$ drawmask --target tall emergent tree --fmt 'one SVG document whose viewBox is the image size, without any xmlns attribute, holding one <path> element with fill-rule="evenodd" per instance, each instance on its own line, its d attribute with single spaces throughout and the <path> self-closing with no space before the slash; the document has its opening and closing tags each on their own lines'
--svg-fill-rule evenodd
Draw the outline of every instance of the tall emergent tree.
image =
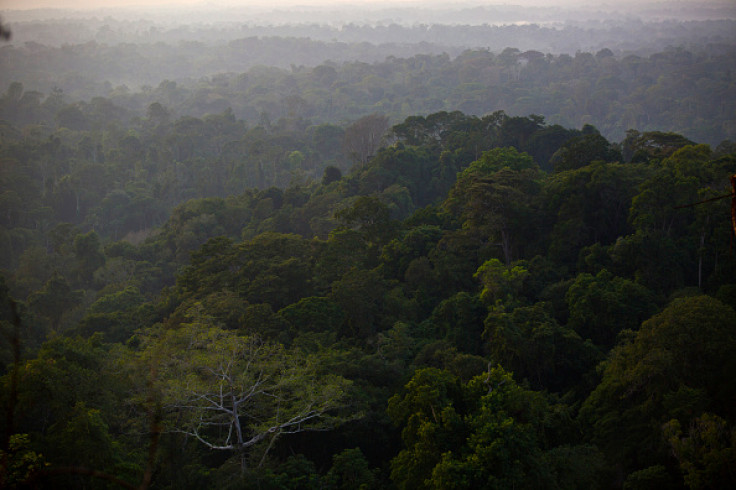
<svg viewBox="0 0 736 490">
<path fill-rule="evenodd" d="M 343 420 L 336 411 L 343 406 L 349 381 L 337 375 L 320 373 L 317 360 L 287 351 L 281 346 L 266 343 L 255 337 L 245 337 L 209 324 L 204 320 L 152 334 L 142 355 L 155 371 L 169 430 L 192 437 L 211 449 L 230 451 L 240 456 L 241 467 L 245 470 L 248 451 L 263 441 L 263 457 L 281 434 L 328 430 Z"/>
<path fill-rule="evenodd" d="M 446 209 L 459 217 L 465 229 L 475 229 L 487 237 L 489 241 L 500 246 L 506 265 L 510 265 L 513 259 L 518 257 L 522 244 L 533 241 L 524 239 L 535 219 L 533 201 L 539 190 L 540 170 L 528 154 L 519 152 L 514 148 L 497 148 L 486 152 L 481 157 L 460 173 L 444 204 Z"/>
</svg>

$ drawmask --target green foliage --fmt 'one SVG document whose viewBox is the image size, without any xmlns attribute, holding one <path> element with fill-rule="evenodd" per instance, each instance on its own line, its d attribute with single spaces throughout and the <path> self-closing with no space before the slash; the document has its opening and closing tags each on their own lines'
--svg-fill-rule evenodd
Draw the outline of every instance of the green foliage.
<svg viewBox="0 0 736 490">
<path fill-rule="evenodd" d="M 483 319 L 488 311 L 477 296 L 464 292 L 460 292 L 439 303 L 432 312 L 423 327 L 429 330 L 432 337 L 447 340 L 463 353 L 480 354 L 483 350 L 480 340 L 483 328 Z"/>
<path fill-rule="evenodd" d="M 285 234 L 268 232 L 257 236 L 236 246 L 229 238 L 221 237 L 211 239 L 193 255 L 191 265 L 184 269 L 177 280 L 178 291 L 186 298 L 201 298 L 214 292 L 225 291 L 235 293 L 245 301 L 256 304 L 269 304 L 277 310 L 302 298 L 310 295 L 312 291 L 311 243 L 294 234 Z"/>
<path fill-rule="evenodd" d="M 582 247 L 599 243 L 606 245 L 631 232 L 629 222 L 629 209 L 638 185 L 644 180 L 649 171 L 632 165 L 625 165 L 614 163 L 593 162 L 588 165 L 572 170 L 565 171 L 554 174 L 544 184 L 544 206 L 552 223 L 550 241 L 548 248 L 551 258 L 572 265 L 577 258 L 577 251 Z"/>
<path fill-rule="evenodd" d="M 685 283 L 685 275 L 684 266 L 687 262 L 686 252 L 667 236 L 658 232 L 638 232 L 634 234 L 619 238 L 611 248 L 610 253 L 615 273 L 620 276 L 630 277 L 650 290 L 666 294 L 682 287 Z"/>
<path fill-rule="evenodd" d="M 736 479 L 734 468 L 736 464 L 736 430 L 720 417 L 714 414 L 706 412 L 692 421 L 687 435 L 683 434 L 679 420 L 674 419 L 666 424 L 663 428 L 664 434 L 674 452 L 684 476 L 686 486 L 691 489 L 722 488 L 730 486 Z"/>
<path fill-rule="evenodd" d="M 88 232 L 90 233 L 77 235 L 74 239 L 73 245 L 76 257 L 79 262 L 79 272 L 81 279 L 87 283 L 91 281 L 94 271 L 103 265 L 105 261 L 105 257 L 100 248 L 100 243 L 98 235 L 94 232 Z"/>
<path fill-rule="evenodd" d="M 382 318 L 384 313 L 388 313 L 389 304 L 386 300 L 391 285 L 376 270 L 363 270 L 355 268 L 349 271 L 339 280 L 332 283 L 332 290 L 329 298 L 337 304 L 347 316 L 345 333 L 350 337 L 357 339 L 367 339 L 380 330 L 387 327 L 386 320 Z"/>
<path fill-rule="evenodd" d="M 327 241 L 316 256 L 315 271 L 315 281 L 322 290 L 329 288 L 332 283 L 340 278 L 354 267 L 365 268 L 368 264 L 368 244 L 364 235 L 354 230 L 342 230 L 338 229 L 331 233 Z"/>
<path fill-rule="evenodd" d="M 523 306 L 506 311 L 502 305 L 491 307 L 485 322 L 486 329 L 483 335 L 489 345 L 489 351 L 493 359 L 512 370 L 519 379 L 527 379 L 533 388 L 554 391 L 579 390 L 584 392 L 586 388 L 583 376 L 590 371 L 601 358 L 601 351 L 568 326 L 561 326 L 550 314 L 544 302 L 529 306 Z"/>
<path fill-rule="evenodd" d="M 480 297 L 485 303 L 492 306 L 498 304 L 502 304 L 509 308 L 513 308 L 520 300 L 519 296 L 523 288 L 524 282 L 529 275 L 529 273 L 522 263 L 517 262 L 511 267 L 504 265 L 499 259 L 490 259 L 479 268 L 474 277 L 478 279 L 483 287 Z"/>
<path fill-rule="evenodd" d="M 442 231 L 437 225 L 419 225 L 411 228 L 399 237 L 392 240 L 382 248 L 381 262 L 388 275 L 399 280 L 405 277 L 409 268 L 414 260 L 427 256 L 442 236 Z"/>
<path fill-rule="evenodd" d="M 622 144 L 624 157 L 626 161 L 638 163 L 652 160 L 659 161 L 668 157 L 678 149 L 685 146 L 693 144 L 693 142 L 680 134 L 657 131 L 653 131 L 641 133 L 638 131 L 629 129 L 626 133 L 626 137 Z"/>
<path fill-rule="evenodd" d="M 731 375 L 736 368 L 732 354 L 736 342 L 730 332 L 735 320 L 733 309 L 708 296 L 695 296 L 675 300 L 663 311 L 645 322 L 637 333 L 631 335 L 631 340 L 616 347 L 605 364 L 602 381 L 586 401 L 581 410 L 581 417 L 592 424 L 594 439 L 617 464 L 632 470 L 666 462 L 666 450 L 663 446 L 662 425 L 675 417 L 683 424 L 689 424 L 704 411 L 733 418 L 733 398 L 736 391 Z"/>
<path fill-rule="evenodd" d="M 99 409 L 90 409 L 81 401 L 76 403 L 71 412 L 68 419 L 59 421 L 49 428 L 49 436 L 46 442 L 49 452 L 49 458 L 57 463 L 73 466 L 81 466 L 89 468 L 95 468 L 99 471 L 110 470 L 119 454 L 115 454 L 121 449 L 116 446 L 108 426 L 103 419 Z"/>
<path fill-rule="evenodd" d="M 548 488 L 561 489 L 589 489 L 606 488 L 602 482 L 602 477 L 605 473 L 606 462 L 602 454 L 596 446 L 588 445 L 579 445 L 577 446 L 559 446 L 546 451 L 542 455 L 543 463 L 545 470 L 549 475 Z"/>
<path fill-rule="evenodd" d="M 414 359 L 413 365 L 419 368 L 430 367 L 445 370 L 462 381 L 466 382 L 486 370 L 488 363 L 486 359 L 477 355 L 469 354 L 461 352 L 446 340 L 431 342 L 423 346 Z"/>
<path fill-rule="evenodd" d="M 578 130 L 544 122 L 546 117 L 498 111 L 480 117 L 442 109 L 444 105 L 483 113 L 499 106 L 557 112 L 553 121 L 599 121 L 606 107 L 621 109 L 640 71 L 670 72 L 661 67 L 685 54 L 672 51 L 651 59 L 617 59 L 606 52 L 559 57 L 508 49 L 500 54 L 473 50 L 457 56 L 392 57 L 373 65 L 354 63 L 282 71 L 267 67 L 198 81 L 198 88 L 166 81 L 154 89 L 79 102 L 50 98 L 47 108 L 19 109 L 24 87 L 14 85 L 0 100 L 0 113 L 14 121 L 49 120 L 47 127 L 0 125 L 0 233 L 8 289 L 0 285 L 3 304 L 18 297 L 19 322 L 3 311 L 3 334 L 20 341 L 21 362 L 4 349 L 1 400 L 12 412 L 4 441 L 28 434 L 11 458 L 13 481 L 26 480 L 39 464 L 82 465 L 136 482 L 150 463 L 155 486 L 165 488 L 386 488 L 392 483 L 400 488 L 648 488 L 686 484 L 694 488 L 726 486 L 733 461 L 733 312 L 698 288 L 732 304 L 734 260 L 728 253 L 728 200 L 674 208 L 728 193 L 728 178 L 736 169 L 726 143 L 715 152 L 674 133 L 630 132 L 620 149 L 589 123 Z M 532 94 L 536 76 L 576 80 L 574 97 L 560 81 L 554 95 Z M 150 462 L 144 453 L 161 415 L 164 427 Z M 403 112 L 425 106 L 433 108 L 386 129 Z M 82 475 L 54 479 L 58 485 L 87 486 Z M 489 91 L 484 83 L 502 84 L 514 79 L 510 92 Z M 617 132 L 613 115 L 600 126 L 606 135 Z M 328 123 L 341 119 L 357 121 L 347 128 Z M 359 162 L 351 171 L 347 151 Z"/>
<path fill-rule="evenodd" d="M 640 324 L 656 311 L 654 296 L 647 288 L 626 279 L 615 276 L 604 269 L 594 276 L 586 273 L 579 274 L 566 293 L 569 314 L 568 327 L 576 332 L 584 339 L 589 339 L 596 345 L 606 349 L 612 347 L 619 332 L 623 330 L 636 330 Z"/>
<path fill-rule="evenodd" d="M 327 298 L 321 297 L 308 297 L 300 300 L 286 307 L 279 311 L 279 315 L 286 319 L 296 331 L 303 332 L 334 332 L 339 330 L 345 320 L 345 313 L 339 305 Z"/>
<path fill-rule="evenodd" d="M 371 470 L 360 448 L 355 448 L 351 449 L 346 449 L 339 453 L 334 455 L 332 466 L 324 478 L 326 488 L 337 490 L 350 490 L 354 489 L 363 490 L 367 490 L 379 488 L 375 471 Z"/>
<path fill-rule="evenodd" d="M 661 488 L 673 487 L 675 484 L 675 480 L 672 475 L 668 472 L 666 467 L 662 465 L 655 465 L 633 472 L 629 474 L 623 484 L 623 490 L 653 490 Z"/>
<path fill-rule="evenodd" d="M 520 152 L 514 147 L 506 147 L 504 148 L 498 148 L 484 152 L 481 157 L 460 173 L 457 180 L 462 181 L 476 177 L 495 173 L 505 168 L 515 171 L 520 171 L 528 169 L 533 169 L 535 166 L 533 159 L 527 154 Z"/>
<path fill-rule="evenodd" d="M 351 207 L 339 211 L 335 214 L 335 218 L 344 225 L 350 228 L 355 228 L 365 236 L 366 240 L 378 244 L 382 244 L 389 240 L 392 236 L 394 224 L 390 221 L 390 212 L 388 206 L 381 202 L 378 198 L 370 196 L 359 196 Z"/>
<path fill-rule="evenodd" d="M 499 245 L 507 266 L 530 243 L 524 239 L 528 237 L 530 225 L 536 221 L 534 197 L 538 194 L 540 173 L 530 157 L 512 148 L 501 148 L 485 153 L 481 159 L 474 162 L 460 174 L 444 203 L 445 209 L 454 214 L 460 221 L 465 229 L 475 230 Z"/>
<path fill-rule="evenodd" d="M 338 181 L 342 178 L 342 174 L 339 168 L 332 166 L 327 166 L 324 171 L 323 177 L 321 183 L 324 187 L 334 182 Z"/>
<path fill-rule="evenodd" d="M 425 481 L 439 462 L 444 449 L 456 446 L 463 436 L 459 430 L 459 418 L 452 405 L 454 401 L 460 398 L 461 388 L 456 378 L 448 373 L 437 369 L 428 368 L 416 371 L 406 388 L 405 396 L 394 395 L 389 401 L 388 412 L 395 424 L 402 426 L 402 439 L 406 447 L 392 462 L 392 478 L 399 488 L 426 488 Z"/>
<path fill-rule="evenodd" d="M 402 437 L 405 447 L 392 461 L 392 479 L 398 488 L 508 488 L 512 486 L 522 486 L 526 488 L 548 488 L 555 483 L 545 467 L 540 437 L 545 412 L 549 409 L 540 394 L 520 388 L 510 375 L 501 368 L 495 368 L 464 383 L 446 371 L 432 368 L 417 370 L 401 395 L 394 395 L 389 402 L 389 414 L 397 425 L 403 426 Z M 593 481 L 590 475 L 580 475 L 581 481 Z"/>
<path fill-rule="evenodd" d="M 110 475 L 138 478 L 140 468 L 137 464 L 143 456 L 139 451 L 141 441 L 138 435 L 126 432 L 132 422 L 131 413 L 119 409 L 129 387 L 125 378 L 115 365 L 120 358 L 119 351 L 101 343 L 99 334 L 87 339 L 58 337 L 43 344 L 36 357 L 17 367 L 18 384 L 16 403 L 5 408 L 13 411 L 13 427 L 4 427 L 12 441 L 14 434 L 28 434 L 29 449 L 43 455 L 44 465 L 83 468 Z M 74 476 L 74 472 L 62 471 L 58 477 L 44 476 L 43 483 L 75 486 L 88 477 Z M 13 374 L 2 377 L 3 394 L 8 394 Z"/>
<path fill-rule="evenodd" d="M 18 427 L 24 429 L 19 432 L 43 432 L 52 424 L 66 420 L 78 402 L 84 402 L 92 408 L 102 408 L 109 402 L 116 384 L 105 369 L 104 359 L 109 355 L 109 347 L 101 343 L 101 335 L 94 335 L 88 339 L 60 337 L 45 342 L 35 357 L 19 367 L 19 376 L 23 381 L 19 387 L 17 413 Z M 101 383 L 108 383 L 108 392 L 102 392 L 98 389 Z M 10 381 L 9 376 L 4 376 L 5 387 Z"/>
<path fill-rule="evenodd" d="M 139 309 L 145 300 L 139 289 L 133 286 L 129 286 L 124 289 L 101 297 L 89 306 L 85 315 L 80 321 L 75 330 L 82 335 L 90 335 L 100 332 L 104 334 L 107 341 L 114 342 L 125 342 L 140 325 L 140 314 Z"/>
<path fill-rule="evenodd" d="M 326 430 L 346 420 L 335 412 L 343 406 L 349 382 L 342 377 L 321 371 L 316 358 L 301 356 L 278 345 L 265 343 L 254 337 L 247 337 L 209 325 L 206 318 L 200 318 L 198 322 L 184 325 L 177 329 L 154 332 L 145 340 L 145 348 L 141 353 L 141 360 L 157 373 L 156 383 L 166 415 L 165 421 L 171 430 L 192 437 L 210 449 L 223 450 L 240 455 L 244 466 L 246 452 L 257 445 L 264 456 L 279 436 L 313 430 Z"/>
<path fill-rule="evenodd" d="M 3 340 L 3 345 L 0 351 L 0 365 L 4 371 L 6 370 L 11 371 L 10 365 L 16 363 L 16 357 L 19 357 L 21 353 L 21 342 L 27 339 L 28 332 L 22 332 L 21 323 L 18 310 L 18 304 L 15 299 L 10 296 L 4 275 L 0 274 L 0 335 Z"/>
<path fill-rule="evenodd" d="M 283 464 L 279 466 L 280 473 L 276 475 L 273 479 L 264 479 L 266 485 L 274 485 L 274 488 L 285 489 L 316 489 L 320 488 L 320 483 L 319 476 L 313 463 L 302 455 L 290 456 Z M 256 488 L 263 488 L 262 485 Z"/>
<path fill-rule="evenodd" d="M 608 140 L 607 140 L 596 131 L 595 133 L 582 135 L 567 141 L 552 157 L 550 161 L 556 172 L 579 169 L 596 161 L 609 162 L 618 162 L 622 160 L 621 153 L 613 147 Z"/>
<path fill-rule="evenodd" d="M 81 300 L 82 293 L 77 291 L 73 291 L 65 278 L 58 271 L 53 274 L 40 290 L 34 292 L 28 298 L 28 303 L 31 308 L 49 320 L 53 331 L 58 331 L 61 324 L 61 320 L 64 313 L 77 305 Z"/>
<path fill-rule="evenodd" d="M 16 489 L 26 488 L 29 482 L 33 480 L 38 472 L 44 469 L 47 465 L 42 454 L 37 453 L 31 449 L 29 437 L 27 434 L 14 434 L 9 436 L 9 441 L 7 450 L 0 449 L 0 458 L 2 462 L 2 466 L 0 469 L 0 484 L 2 484 L 3 488 Z"/>
</svg>

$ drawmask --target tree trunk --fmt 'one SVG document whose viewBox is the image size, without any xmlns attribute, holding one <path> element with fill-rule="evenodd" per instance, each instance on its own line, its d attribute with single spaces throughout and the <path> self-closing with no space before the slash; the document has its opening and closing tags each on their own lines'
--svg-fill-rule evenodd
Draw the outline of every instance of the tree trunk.
<svg viewBox="0 0 736 490">
<path fill-rule="evenodd" d="M 702 271 L 703 253 L 705 233 L 703 231 L 700 238 L 700 245 L 698 253 L 698 289 L 702 289 Z"/>
</svg>

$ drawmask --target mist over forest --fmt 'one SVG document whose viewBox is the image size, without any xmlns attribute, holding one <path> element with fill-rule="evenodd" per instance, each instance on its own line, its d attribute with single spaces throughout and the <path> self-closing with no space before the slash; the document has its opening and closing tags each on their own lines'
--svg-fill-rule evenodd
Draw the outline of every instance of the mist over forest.
<svg viewBox="0 0 736 490">
<path fill-rule="evenodd" d="M 736 3 L 717 0 L 578 4 L 388 3 L 275 5 L 194 4 L 183 6 L 0 9 L 0 407 L 0 488 L 465 489 L 715 489 L 736 487 L 736 80 Z"/>
<path fill-rule="evenodd" d="M 316 122 L 350 121 L 375 112 L 387 114 L 392 124 L 412 115 L 457 110 L 479 116 L 499 109 L 513 115 L 539 114 L 568 128 L 593 123 L 607 137 L 621 141 L 627 128 L 672 130 L 714 145 L 734 136 L 733 101 L 728 94 L 736 32 L 736 10 L 731 3 L 697 4 L 645 4 L 620 12 L 590 8 L 490 6 L 407 8 L 296 7 L 294 11 L 264 8 L 207 10 L 203 7 L 137 10 L 123 9 L 66 11 L 54 10 L 9 11 L 4 16 L 14 35 L 0 52 L 0 87 L 21 82 L 28 97 L 49 101 L 50 94 L 63 95 L 64 103 L 85 103 L 99 96 L 141 117 L 165 84 L 176 83 L 178 93 L 163 101 L 175 117 L 188 115 L 199 117 L 231 107 L 236 117 L 255 124 L 264 112 L 275 120 L 289 113 L 285 99 L 299 97 L 307 108 L 304 116 Z M 334 80 L 313 85 L 321 66 L 340 72 Z M 426 76 L 408 77 L 405 64 L 428 65 Z M 326 108 L 347 91 L 344 110 L 330 111 Z M 270 89 L 260 97 L 251 93 L 263 86 Z M 590 56 L 605 57 L 605 64 L 590 62 Z M 51 123 L 55 114 L 46 114 L 46 122 Z M 682 111 L 669 105 L 688 105 Z"/>
</svg>

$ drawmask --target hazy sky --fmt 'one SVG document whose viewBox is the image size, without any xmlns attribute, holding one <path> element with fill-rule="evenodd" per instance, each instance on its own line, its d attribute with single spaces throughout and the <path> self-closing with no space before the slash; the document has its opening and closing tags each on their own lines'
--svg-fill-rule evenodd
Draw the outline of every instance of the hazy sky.
<svg viewBox="0 0 736 490">
<path fill-rule="evenodd" d="M 423 4 L 430 3 L 436 5 L 448 6 L 454 4 L 470 3 L 480 5 L 536 5 L 540 6 L 563 5 L 580 5 L 591 6 L 596 5 L 613 7 L 628 3 L 635 3 L 640 4 L 645 2 L 634 0 L 492 0 L 488 1 L 472 0 L 464 2 L 450 0 L 442 2 L 435 0 L 428 2 L 421 0 L 0 0 L 0 9 L 24 9 L 51 8 L 86 9 L 117 7 L 143 6 L 148 7 L 177 5 L 222 7 L 229 6 L 275 6 L 298 5 L 333 5 L 356 4 L 395 5 L 399 3 L 412 3 Z M 698 0 L 671 0 L 656 2 L 661 4 L 672 3 L 694 3 Z"/>
</svg>

